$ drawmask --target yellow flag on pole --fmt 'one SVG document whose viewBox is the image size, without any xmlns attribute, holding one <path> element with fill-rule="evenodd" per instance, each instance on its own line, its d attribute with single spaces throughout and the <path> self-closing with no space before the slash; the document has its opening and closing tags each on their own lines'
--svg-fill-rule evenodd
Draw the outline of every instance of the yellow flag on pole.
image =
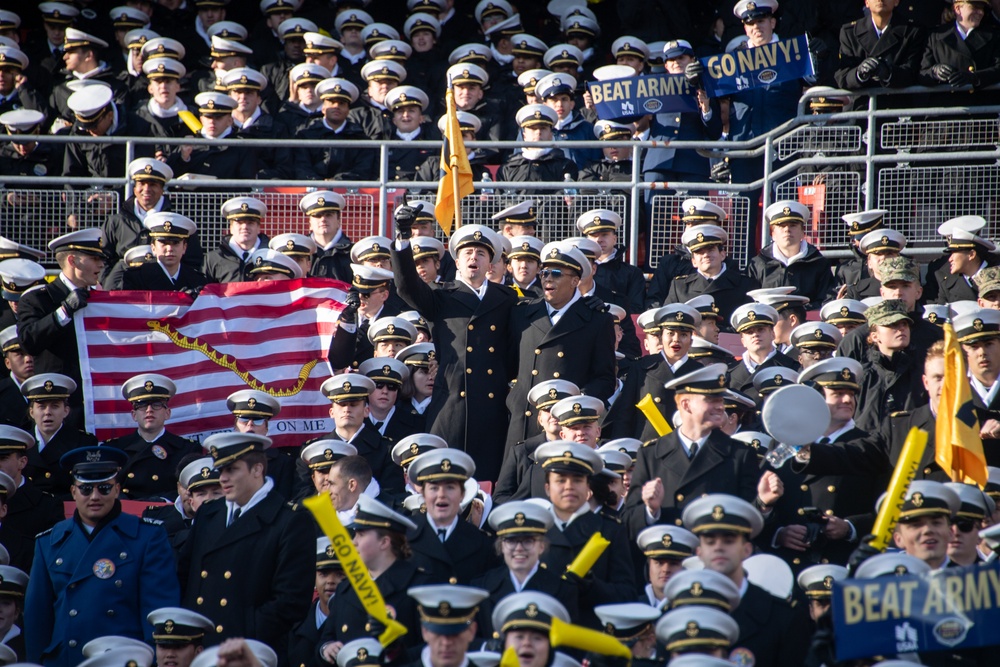
<svg viewBox="0 0 1000 667">
<path fill-rule="evenodd" d="M 451 235 L 452 224 L 454 219 L 456 228 L 461 225 L 460 199 L 474 192 L 472 169 L 466 153 L 452 90 L 450 86 L 446 94 L 446 123 L 441 158 L 441 173 L 435 209 L 435 217 L 447 236 Z"/>
<path fill-rule="evenodd" d="M 985 486 L 988 476 L 984 452 L 976 414 L 973 407 L 970 384 L 966 372 L 964 356 L 951 324 L 944 324 L 945 350 L 944 381 L 937 413 L 935 439 L 935 460 L 953 481 L 977 484 L 981 489 Z"/>
</svg>

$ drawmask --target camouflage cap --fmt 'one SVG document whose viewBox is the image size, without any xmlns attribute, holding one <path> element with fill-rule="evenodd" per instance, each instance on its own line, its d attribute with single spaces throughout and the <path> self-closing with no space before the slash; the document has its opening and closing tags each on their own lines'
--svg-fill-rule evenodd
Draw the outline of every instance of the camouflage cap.
<svg viewBox="0 0 1000 667">
<path fill-rule="evenodd" d="M 992 266 L 983 269 L 972 278 L 977 287 L 980 296 L 984 296 L 996 291 L 1000 291 L 1000 266 Z"/>
<path fill-rule="evenodd" d="M 887 326 L 904 319 L 912 323 L 912 319 L 907 310 L 906 304 L 903 300 L 895 299 L 887 299 L 874 306 L 871 307 L 865 311 L 865 316 L 870 327 L 878 325 Z"/>
<path fill-rule="evenodd" d="M 900 256 L 887 258 L 879 267 L 879 272 L 881 275 L 881 284 L 884 285 L 896 281 L 919 282 L 919 270 L 915 262 L 911 258 Z"/>
</svg>

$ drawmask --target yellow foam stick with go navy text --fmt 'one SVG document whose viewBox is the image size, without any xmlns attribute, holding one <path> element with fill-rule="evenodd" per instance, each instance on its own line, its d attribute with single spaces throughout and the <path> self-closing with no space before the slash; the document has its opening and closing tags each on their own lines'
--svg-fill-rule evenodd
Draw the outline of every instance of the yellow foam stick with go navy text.
<svg viewBox="0 0 1000 667">
<path fill-rule="evenodd" d="M 324 533 L 330 540 L 348 580 L 368 614 L 383 624 L 386 629 L 377 639 L 385 647 L 408 632 L 405 626 L 389 616 L 387 607 L 381 594 L 356 549 L 348 532 L 339 519 L 328 495 L 317 495 L 305 499 L 303 503 L 313 514 Z"/>
</svg>

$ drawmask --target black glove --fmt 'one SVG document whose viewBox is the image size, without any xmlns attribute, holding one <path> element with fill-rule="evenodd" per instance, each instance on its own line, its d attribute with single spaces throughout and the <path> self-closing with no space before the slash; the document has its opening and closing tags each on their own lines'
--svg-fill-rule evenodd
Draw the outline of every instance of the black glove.
<svg viewBox="0 0 1000 667">
<path fill-rule="evenodd" d="M 590 295 L 592 296 L 583 297 L 584 304 L 592 310 L 599 312 L 607 312 L 607 304 L 600 298 L 595 295 Z"/>
<path fill-rule="evenodd" d="M 180 291 L 195 300 L 199 295 L 203 287 L 187 287 L 182 289 L 178 291 Z"/>
<path fill-rule="evenodd" d="M 64 298 L 61 305 L 69 316 L 86 306 L 89 298 L 89 292 L 84 289 L 76 289 Z"/>
<path fill-rule="evenodd" d="M 394 216 L 397 232 L 400 239 L 407 240 L 412 237 L 412 227 L 416 220 L 416 210 L 409 206 L 403 205 L 396 209 Z"/>
<path fill-rule="evenodd" d="M 728 157 L 712 165 L 710 172 L 710 177 L 713 182 L 726 183 L 730 182 L 731 176 L 731 170 Z"/>
<path fill-rule="evenodd" d="M 365 625 L 365 632 L 373 638 L 378 638 L 386 630 L 386 626 L 381 621 L 369 616 Z"/>
<path fill-rule="evenodd" d="M 885 59 L 878 59 L 878 66 L 873 76 L 875 80 L 884 85 L 888 85 L 892 74 L 892 67 Z"/>
<path fill-rule="evenodd" d="M 829 51 L 827 44 L 823 39 L 816 37 L 809 37 L 809 51 L 817 62 L 821 61 L 825 59 Z"/>
<path fill-rule="evenodd" d="M 358 291 L 350 290 L 345 300 L 345 307 L 342 311 L 340 317 L 341 321 L 349 322 L 353 323 L 361 306 L 361 300 Z"/>
<path fill-rule="evenodd" d="M 879 68 L 879 60 L 875 58 L 869 57 L 864 60 L 858 67 L 856 71 L 856 76 L 859 82 L 864 83 L 868 82 Z"/>
<path fill-rule="evenodd" d="M 593 574 L 589 572 L 582 577 L 568 570 L 562 574 L 562 579 L 572 584 L 578 585 L 584 590 L 588 590 L 592 585 L 594 578 Z"/>
<path fill-rule="evenodd" d="M 873 535 L 867 535 L 860 539 L 860 545 L 850 554 L 848 565 L 849 576 L 854 576 L 858 568 L 867 558 L 883 553 L 869 543 L 876 537 Z"/>
<path fill-rule="evenodd" d="M 950 64 L 941 63 L 940 64 L 934 65 L 931 70 L 931 75 L 938 81 L 944 83 L 948 83 L 950 80 L 956 73 L 955 69 Z"/>
<path fill-rule="evenodd" d="M 701 79 L 706 69 L 700 61 L 696 60 L 685 66 L 684 77 L 692 88 L 702 88 Z"/>
<path fill-rule="evenodd" d="M 974 86 L 978 85 L 978 78 L 975 73 L 967 70 L 956 70 L 948 80 L 948 83 L 954 86 L 970 85 Z"/>
</svg>

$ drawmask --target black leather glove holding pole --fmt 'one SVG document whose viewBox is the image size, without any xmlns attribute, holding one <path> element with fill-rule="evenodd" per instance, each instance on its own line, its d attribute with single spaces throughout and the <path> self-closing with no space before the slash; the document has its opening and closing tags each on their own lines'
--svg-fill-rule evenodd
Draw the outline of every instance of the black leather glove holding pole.
<svg viewBox="0 0 1000 667">
<path fill-rule="evenodd" d="M 351 290 L 348 294 L 345 300 L 345 308 L 341 311 L 340 320 L 346 322 L 354 323 L 358 312 L 361 306 L 361 301 L 359 293 L 357 291 Z"/>
<path fill-rule="evenodd" d="M 89 294 L 88 290 L 82 289 L 75 289 L 63 299 L 61 306 L 65 309 L 66 313 L 71 317 L 77 311 L 85 307 L 89 298 Z"/>
<path fill-rule="evenodd" d="M 416 220 L 416 210 L 410 206 L 403 205 L 396 209 L 394 213 L 394 219 L 399 239 L 407 240 L 412 237 L 412 227 Z"/>
</svg>

